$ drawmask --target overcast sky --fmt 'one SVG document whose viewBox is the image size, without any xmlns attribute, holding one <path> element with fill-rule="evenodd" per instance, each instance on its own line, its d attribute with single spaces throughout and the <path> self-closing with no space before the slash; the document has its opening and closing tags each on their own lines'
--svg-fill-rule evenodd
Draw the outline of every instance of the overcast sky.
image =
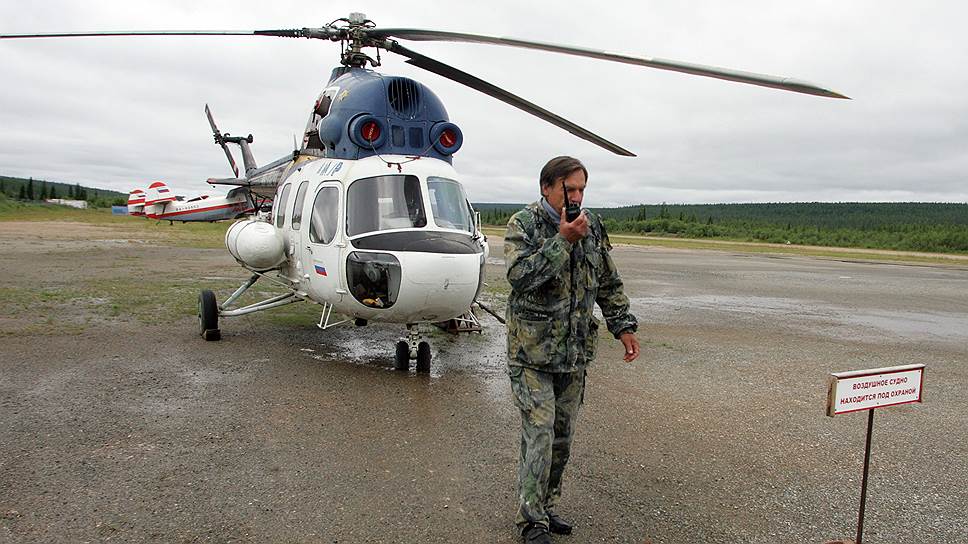
<svg viewBox="0 0 968 544">
<path fill-rule="evenodd" d="M 716 65 L 808 80 L 851 96 L 853 100 L 828 99 L 664 71 L 548 53 L 486 45 L 403 42 L 408 47 L 469 72 L 532 101 L 637 153 L 636 158 L 618 157 L 494 99 L 403 63 L 400 57 L 384 53 L 382 72 L 416 78 L 437 92 L 464 134 L 464 145 L 453 161 L 473 202 L 525 202 L 535 199 L 538 170 L 552 155 L 569 154 L 581 158 L 591 171 L 586 206 L 667 203 L 814 201 L 968 201 L 968 33 L 965 28 L 967 10 L 961 2 L 842 1 L 790 2 L 762 1 L 536 2 L 488 1 L 226 2 L 174 1 L 136 2 L 51 0 L 27 7 L 17 2 L 0 2 L 0 33 L 106 30 L 260 29 L 318 26 L 360 10 L 380 26 L 428 28 L 524 38 Z M 288 153 L 339 56 L 338 43 L 263 37 L 161 37 L 0 41 L 0 175 L 42 178 L 126 191 L 160 178 L 183 195 L 207 191 L 206 178 L 231 175 L 223 154 L 213 142 L 202 108 L 209 103 L 223 132 L 255 135 L 254 153 L 261 165 Z"/>
</svg>

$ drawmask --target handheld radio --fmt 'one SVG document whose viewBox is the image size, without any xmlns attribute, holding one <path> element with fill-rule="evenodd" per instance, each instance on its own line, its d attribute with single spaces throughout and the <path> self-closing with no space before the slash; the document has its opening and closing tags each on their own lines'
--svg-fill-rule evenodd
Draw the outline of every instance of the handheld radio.
<svg viewBox="0 0 968 544">
<path fill-rule="evenodd" d="M 581 210 L 579 205 L 570 201 L 568 197 L 567 189 L 565 186 L 564 180 L 562 180 L 562 186 L 564 198 L 566 221 L 570 223 L 574 221 L 579 217 Z"/>
</svg>

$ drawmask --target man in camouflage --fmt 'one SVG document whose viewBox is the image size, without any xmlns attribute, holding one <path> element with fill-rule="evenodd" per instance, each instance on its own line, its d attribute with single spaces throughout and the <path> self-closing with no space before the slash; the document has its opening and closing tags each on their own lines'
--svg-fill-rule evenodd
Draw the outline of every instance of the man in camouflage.
<svg viewBox="0 0 968 544">
<path fill-rule="evenodd" d="M 509 373 L 514 401 L 521 412 L 522 422 L 518 476 L 519 507 L 516 522 L 526 543 L 541 544 L 551 542 L 548 532 L 570 534 L 573 527 L 554 512 L 560 498 L 562 473 L 569 457 L 578 411 L 583 400 L 586 369 L 594 357 L 599 325 L 593 314 L 594 303 L 599 305 L 610 333 L 625 346 L 625 361 L 630 362 L 640 354 L 636 337 L 637 321 L 629 312 L 629 302 L 623 291 L 623 284 L 609 253 L 611 246 L 600 218 L 585 210 L 570 223 L 565 215 L 565 192 L 572 203 L 581 204 L 587 180 L 587 170 L 576 158 L 558 157 L 547 163 L 540 173 L 541 200 L 531 204 L 511 217 L 505 236 L 505 256 L 508 280 L 511 286 L 507 312 Z"/>
</svg>

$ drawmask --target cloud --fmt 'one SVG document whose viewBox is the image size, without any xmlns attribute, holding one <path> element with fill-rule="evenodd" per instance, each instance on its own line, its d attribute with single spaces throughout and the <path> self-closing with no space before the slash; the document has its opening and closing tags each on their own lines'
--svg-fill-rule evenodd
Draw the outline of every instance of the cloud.
<svg viewBox="0 0 968 544">
<path fill-rule="evenodd" d="M 518 49 L 466 44 L 413 42 L 406 45 L 527 98 L 637 153 L 637 158 L 618 157 L 491 98 L 415 68 L 384 52 L 382 71 L 420 79 L 443 99 L 453 120 L 462 126 L 466 142 L 454 161 L 472 201 L 525 202 L 535 198 L 537 173 L 546 159 L 563 153 L 581 157 L 592 172 L 588 200 L 591 205 L 624 205 L 651 202 L 803 201 L 886 200 L 968 201 L 967 171 L 968 103 L 959 96 L 968 83 L 968 39 L 960 27 L 966 11 L 959 2 L 941 2 L 928 9 L 910 3 L 865 1 L 792 4 L 763 1 L 727 4 L 711 1 L 587 4 L 493 2 L 469 4 L 425 0 L 415 3 L 363 2 L 367 15 L 381 26 L 431 28 L 511 36 L 726 66 L 811 80 L 852 95 L 853 101 L 833 100 L 612 63 Z M 0 174 L 67 180 L 124 191 L 149 179 L 163 179 L 184 192 L 205 190 L 205 178 L 228 175 L 224 157 L 213 143 L 202 109 L 209 102 L 223 131 L 255 135 L 254 152 L 262 164 L 288 153 L 338 56 L 338 43 L 260 37 L 126 38 L 0 41 Z M 271 3 L 239 2 L 226 6 L 173 0 L 146 4 L 105 1 L 78 4 L 54 0 L 26 10 L 15 4 L 0 5 L 0 33 L 110 29 L 244 29 L 319 26 L 358 9 L 361 3 L 331 2 L 323 8 L 285 0 Z"/>
</svg>

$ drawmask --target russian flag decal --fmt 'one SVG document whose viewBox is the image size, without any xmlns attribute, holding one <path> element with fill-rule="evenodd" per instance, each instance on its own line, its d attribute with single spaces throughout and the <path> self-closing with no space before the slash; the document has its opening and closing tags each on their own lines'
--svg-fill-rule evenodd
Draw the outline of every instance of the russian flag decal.
<svg viewBox="0 0 968 544">
<path fill-rule="evenodd" d="M 315 269 L 316 273 L 323 276 L 327 276 L 327 273 L 325 267 L 319 264 L 315 264 Z"/>
</svg>

